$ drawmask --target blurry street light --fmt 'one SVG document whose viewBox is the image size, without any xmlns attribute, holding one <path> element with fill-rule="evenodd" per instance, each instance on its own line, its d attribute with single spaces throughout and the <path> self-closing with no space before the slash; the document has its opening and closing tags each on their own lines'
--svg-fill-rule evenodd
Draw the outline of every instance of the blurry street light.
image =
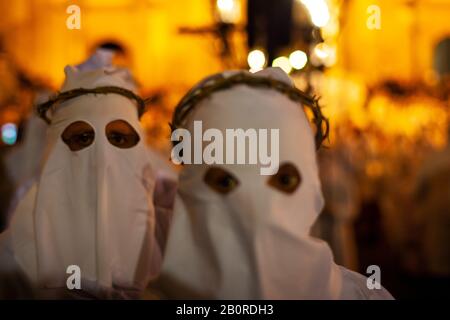
<svg viewBox="0 0 450 320">
<path fill-rule="evenodd" d="M 303 68 L 306 64 L 308 60 L 306 53 L 300 50 L 296 50 L 290 54 L 289 59 L 290 64 L 294 69 L 299 70 Z"/>
<path fill-rule="evenodd" d="M 316 26 L 320 28 L 325 26 L 328 22 L 330 19 L 330 15 L 328 6 L 325 0 L 299 0 L 307 9 L 310 15 L 312 23 Z"/>
<path fill-rule="evenodd" d="M 288 58 L 284 56 L 282 56 L 273 60 L 272 66 L 274 67 L 278 67 L 280 68 L 288 74 L 292 71 L 292 67 Z"/>
<path fill-rule="evenodd" d="M 8 145 L 12 145 L 16 143 L 18 134 L 18 130 L 17 126 L 13 123 L 5 123 L 1 128 L 1 138 L 4 144 Z"/>
<path fill-rule="evenodd" d="M 319 43 L 314 47 L 313 52 L 311 57 L 311 61 L 313 65 L 324 65 L 328 67 L 332 65 L 336 62 L 336 50 L 335 48 L 330 46 L 325 43 Z"/>
<path fill-rule="evenodd" d="M 219 15 L 220 18 L 222 22 L 227 23 L 231 23 L 231 24 L 235 23 L 239 20 L 240 14 L 240 8 L 239 4 L 237 0 L 217 0 L 216 3 Z"/>
<path fill-rule="evenodd" d="M 255 49 L 251 51 L 248 55 L 247 61 L 250 68 L 250 72 L 255 72 L 259 71 L 263 69 L 266 63 L 266 57 L 264 53 L 260 50 Z"/>
<path fill-rule="evenodd" d="M 323 43 L 320 43 L 316 45 L 314 49 L 314 53 L 318 58 L 322 60 L 326 59 L 329 55 L 329 50 L 327 45 Z"/>
</svg>

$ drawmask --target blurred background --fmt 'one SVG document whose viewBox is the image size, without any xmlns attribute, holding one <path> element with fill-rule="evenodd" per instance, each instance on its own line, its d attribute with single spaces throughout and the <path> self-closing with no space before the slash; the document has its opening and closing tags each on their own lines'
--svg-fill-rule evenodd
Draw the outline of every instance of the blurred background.
<svg viewBox="0 0 450 320">
<path fill-rule="evenodd" d="M 327 204 L 314 229 L 315 234 L 329 242 L 338 263 L 366 275 L 368 265 L 378 265 L 381 269 L 381 283 L 397 298 L 448 297 L 450 273 L 450 154 L 449 140 L 450 42 L 450 0 L 88 0 L 0 0 L 0 45 L 0 230 L 5 228 L 9 210 L 20 197 L 21 190 L 35 178 L 45 143 L 45 123 L 35 116 L 33 106 L 59 89 L 64 77 L 63 66 L 82 62 L 99 47 L 115 51 L 115 62 L 130 68 L 139 84 L 142 97 L 152 97 L 153 103 L 142 119 L 149 145 L 163 152 L 168 152 L 169 123 L 172 109 L 187 90 L 204 76 L 227 69 L 245 69 L 256 71 L 267 66 L 279 66 L 291 75 L 300 89 L 319 97 L 324 112 L 330 119 L 331 128 L 330 139 L 319 153 L 323 189 Z"/>
</svg>

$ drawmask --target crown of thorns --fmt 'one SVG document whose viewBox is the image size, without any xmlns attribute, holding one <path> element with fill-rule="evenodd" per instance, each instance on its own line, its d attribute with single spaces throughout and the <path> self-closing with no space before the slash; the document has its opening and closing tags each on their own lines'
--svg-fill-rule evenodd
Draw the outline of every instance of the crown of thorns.
<svg viewBox="0 0 450 320">
<path fill-rule="evenodd" d="M 316 149 L 320 148 L 324 140 L 328 138 L 329 132 L 329 121 L 322 113 L 317 98 L 310 96 L 297 88 L 281 81 L 270 78 L 257 76 L 245 73 L 238 73 L 229 77 L 224 77 L 223 75 L 213 76 L 194 88 L 183 97 L 176 107 L 173 116 L 171 126 L 172 132 L 178 128 L 183 127 L 183 121 L 199 102 L 201 100 L 209 96 L 215 92 L 230 88 L 233 86 L 243 84 L 253 87 L 273 89 L 285 95 L 292 100 L 301 104 L 312 112 L 312 121 L 316 127 L 315 138 Z M 178 143 L 176 140 L 174 144 Z"/>
<path fill-rule="evenodd" d="M 64 102 L 82 95 L 91 94 L 106 94 L 113 93 L 121 95 L 135 101 L 137 105 L 139 119 L 145 111 L 145 107 L 149 99 L 144 99 L 137 95 L 133 92 L 124 88 L 113 86 L 103 86 L 89 89 L 83 88 L 79 88 L 59 93 L 55 96 L 51 98 L 47 101 L 37 106 L 37 112 L 39 116 L 49 124 L 51 123 L 51 119 L 48 117 L 47 112 L 53 105 Z"/>
</svg>

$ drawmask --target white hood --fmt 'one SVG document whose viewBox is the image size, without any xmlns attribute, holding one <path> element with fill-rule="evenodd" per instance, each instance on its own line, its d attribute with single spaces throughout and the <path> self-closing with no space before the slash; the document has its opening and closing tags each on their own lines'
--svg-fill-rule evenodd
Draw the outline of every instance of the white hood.
<svg viewBox="0 0 450 320">
<path fill-rule="evenodd" d="M 252 87 L 241 84 L 216 92 L 200 101 L 184 122 L 185 127 L 192 132 L 194 121 L 203 120 L 203 129 L 217 128 L 225 135 L 225 129 L 279 129 L 279 164 L 291 163 L 301 175 L 301 182 L 293 193 L 282 192 L 267 183 L 271 176 L 260 175 L 260 165 L 214 165 L 228 172 L 240 182 L 235 189 L 226 194 L 217 193 L 204 182 L 205 174 L 211 165 L 184 165 L 179 177 L 179 189 L 175 204 L 173 221 L 159 284 L 162 292 L 170 298 L 257 299 L 315 299 L 364 298 L 365 278 L 344 270 L 333 262 L 332 252 L 326 243 L 310 236 L 310 229 L 322 209 L 324 203 L 318 171 L 313 133 L 302 106 L 276 90 Z M 279 68 L 269 68 L 254 75 L 264 77 L 269 77 L 292 85 L 290 78 Z M 224 76 L 234 75 L 228 72 Z"/>
<path fill-rule="evenodd" d="M 302 107 L 277 91 L 250 87 L 245 85 L 236 85 L 230 89 L 217 92 L 200 102 L 189 116 L 185 126 L 191 131 L 193 120 L 202 120 L 204 129 L 216 128 L 224 133 L 227 128 L 279 129 L 280 164 L 289 162 L 295 165 L 302 178 L 301 184 L 293 194 L 285 194 L 268 185 L 269 176 L 260 175 L 259 165 L 219 165 L 239 180 L 239 186 L 227 195 L 218 194 L 204 183 L 203 178 L 209 165 L 185 165 L 179 177 L 179 193 L 175 203 L 174 220 L 169 236 L 167 252 L 163 265 L 163 287 L 167 293 L 184 297 L 200 297 L 235 299 L 333 298 L 338 298 L 342 286 L 339 268 L 333 263 L 331 251 L 325 243 L 309 236 L 309 230 L 323 207 L 323 201 L 317 167 L 313 134 Z M 290 84 L 290 78 L 279 69 L 268 69 L 255 75 L 272 77 Z"/>
<path fill-rule="evenodd" d="M 32 208 L 32 216 L 22 211 L 20 204 L 11 225 L 11 229 L 15 258 L 31 279 L 44 288 L 66 287 L 68 265 L 80 266 L 82 283 L 92 283 L 104 288 L 143 289 L 152 273 L 151 256 L 154 245 L 155 216 L 152 201 L 154 177 L 136 106 L 132 100 L 117 94 L 87 94 L 69 100 L 56 106 L 52 112 L 52 121 L 49 125 L 46 156 L 35 193 L 26 197 L 23 202 L 31 201 L 32 205 L 22 205 L 23 210 Z M 66 79 L 61 92 L 77 88 L 93 88 L 101 86 L 115 86 L 133 90 L 127 71 L 104 66 L 93 70 L 81 70 L 76 67 L 65 67 Z M 124 120 L 133 127 L 140 137 L 138 144 L 128 149 L 120 149 L 109 143 L 105 133 L 105 125 L 114 120 Z M 95 139 L 91 145 L 79 151 L 72 151 L 62 140 L 61 135 L 65 128 L 75 121 L 85 121 L 95 130 Z M 26 242 L 32 234 L 34 242 Z"/>
</svg>

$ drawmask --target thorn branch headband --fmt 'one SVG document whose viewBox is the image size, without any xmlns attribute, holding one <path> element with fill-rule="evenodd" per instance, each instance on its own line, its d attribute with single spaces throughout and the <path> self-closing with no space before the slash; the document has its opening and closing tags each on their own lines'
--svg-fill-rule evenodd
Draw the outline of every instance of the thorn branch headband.
<svg viewBox="0 0 450 320">
<path fill-rule="evenodd" d="M 329 132 L 329 121 L 322 113 L 317 99 L 308 95 L 295 87 L 278 80 L 266 77 L 257 76 L 241 72 L 229 77 L 224 77 L 222 74 L 210 77 L 187 93 L 181 100 L 176 107 L 173 116 L 171 126 L 172 132 L 178 128 L 182 128 L 185 120 L 187 116 L 201 100 L 218 91 L 231 88 L 233 86 L 243 84 L 253 87 L 273 89 L 287 96 L 293 101 L 301 103 L 312 112 L 312 120 L 316 128 L 315 139 L 316 149 L 320 148 L 324 140 L 328 138 Z M 178 143 L 176 140 L 174 144 Z"/>
<path fill-rule="evenodd" d="M 143 99 L 130 90 L 124 88 L 113 86 L 103 86 L 90 89 L 83 88 L 79 88 L 63 92 L 58 94 L 47 101 L 37 106 L 37 112 L 40 117 L 49 124 L 51 123 L 51 119 L 48 117 L 47 113 L 50 108 L 56 104 L 64 102 L 82 95 L 91 94 L 106 94 L 113 93 L 121 95 L 137 102 L 138 114 L 139 119 L 145 111 L 145 107 L 150 99 Z"/>
</svg>

